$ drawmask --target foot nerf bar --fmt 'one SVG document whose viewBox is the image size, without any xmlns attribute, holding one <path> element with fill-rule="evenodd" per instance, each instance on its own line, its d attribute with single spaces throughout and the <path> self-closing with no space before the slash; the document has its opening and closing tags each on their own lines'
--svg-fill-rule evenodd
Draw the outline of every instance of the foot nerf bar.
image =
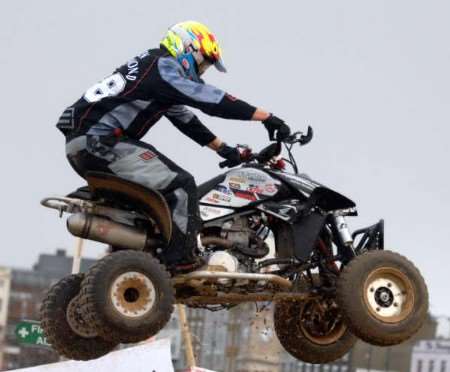
<svg viewBox="0 0 450 372">
<path fill-rule="evenodd" d="M 272 274 L 239 273 L 231 272 L 216 272 L 208 271 L 202 270 L 204 271 L 196 271 L 186 274 L 178 276 L 174 279 L 174 284 L 182 284 L 193 280 L 206 279 L 210 280 L 227 279 L 253 280 L 258 281 L 268 281 L 281 287 L 288 289 L 292 288 L 292 283 L 288 280 L 280 276 Z"/>
<path fill-rule="evenodd" d="M 278 292 L 280 293 L 257 293 L 241 294 L 231 293 L 212 296 L 193 296 L 186 298 L 178 298 L 176 303 L 180 303 L 193 306 L 206 305 L 241 304 L 239 303 L 254 302 L 267 302 L 274 301 L 272 302 L 287 301 L 303 301 L 316 298 L 319 296 L 308 293 Z"/>
</svg>

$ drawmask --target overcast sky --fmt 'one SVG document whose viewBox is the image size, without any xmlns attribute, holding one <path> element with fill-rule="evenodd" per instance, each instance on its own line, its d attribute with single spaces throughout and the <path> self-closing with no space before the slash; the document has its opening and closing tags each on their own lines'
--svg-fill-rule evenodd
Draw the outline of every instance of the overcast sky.
<svg viewBox="0 0 450 372">
<path fill-rule="evenodd" d="M 359 207 L 360 217 L 351 220 L 351 227 L 360 227 L 384 217 L 386 221 L 386 245 L 412 259 L 422 271 L 430 288 L 432 312 L 450 315 L 448 284 L 450 268 L 450 235 L 448 210 L 450 206 L 449 144 L 450 102 L 450 3 L 446 1 L 361 1 L 162 1 L 32 1 L 0 1 L 0 70 L 2 86 L 0 93 L 1 111 L 0 158 L 2 174 L 0 201 L 2 247 L 0 251 L 0 266 L 30 267 L 40 252 L 52 252 L 58 247 L 73 248 L 73 239 L 53 211 L 39 207 L 40 198 L 50 194 L 65 194 L 84 183 L 69 167 L 64 155 L 64 138 L 54 127 L 60 113 L 94 83 L 111 73 L 113 69 L 145 49 L 157 46 L 167 27 L 180 20 L 197 19 L 210 26 L 222 42 L 228 74 L 208 70 L 206 80 L 253 104 L 264 107 L 282 117 L 295 129 L 304 129 L 309 123 L 316 131 L 311 145 L 295 151 L 302 170 L 316 179 L 354 199 Z M 200 183 L 217 174 L 219 156 L 185 138 L 164 119 L 143 138 L 194 174 Z M 267 144 L 266 131 L 256 123 L 224 121 L 199 114 L 206 124 L 219 136 L 231 144 L 247 143 L 258 149 Z M 89 255 L 97 256 L 101 251 L 100 247 L 89 245 Z"/>
</svg>

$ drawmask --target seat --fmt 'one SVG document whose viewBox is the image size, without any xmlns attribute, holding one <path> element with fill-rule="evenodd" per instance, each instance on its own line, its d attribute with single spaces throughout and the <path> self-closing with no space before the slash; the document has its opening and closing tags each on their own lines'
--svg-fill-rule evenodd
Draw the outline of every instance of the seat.
<svg viewBox="0 0 450 372">
<path fill-rule="evenodd" d="M 67 195 L 67 197 L 71 198 L 75 198 L 85 200 L 93 200 L 92 195 L 90 191 L 88 186 L 83 186 L 72 192 Z"/>
</svg>

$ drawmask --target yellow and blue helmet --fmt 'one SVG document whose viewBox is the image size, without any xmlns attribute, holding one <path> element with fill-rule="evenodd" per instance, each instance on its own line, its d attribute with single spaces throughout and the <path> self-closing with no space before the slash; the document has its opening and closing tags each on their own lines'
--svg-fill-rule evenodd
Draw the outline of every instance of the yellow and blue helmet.
<svg viewBox="0 0 450 372">
<path fill-rule="evenodd" d="M 173 25 L 168 31 L 161 43 L 168 51 L 171 55 L 177 59 L 191 78 L 198 80 L 198 75 L 201 75 L 210 65 L 214 65 L 219 71 L 223 72 L 227 71 L 223 63 L 221 49 L 214 34 L 210 31 L 208 27 L 201 23 L 194 21 L 185 21 Z"/>
</svg>

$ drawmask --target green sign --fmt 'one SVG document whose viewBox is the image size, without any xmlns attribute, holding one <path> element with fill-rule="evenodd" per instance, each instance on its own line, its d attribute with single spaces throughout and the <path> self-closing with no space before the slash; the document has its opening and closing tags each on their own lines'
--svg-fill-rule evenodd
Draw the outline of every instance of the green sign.
<svg viewBox="0 0 450 372">
<path fill-rule="evenodd" d="M 25 344 L 42 346 L 49 347 L 50 345 L 47 341 L 45 337 L 42 329 L 38 321 L 30 321 L 26 320 L 28 321 L 23 321 L 18 323 L 15 330 L 15 334 L 19 342 Z"/>
</svg>

